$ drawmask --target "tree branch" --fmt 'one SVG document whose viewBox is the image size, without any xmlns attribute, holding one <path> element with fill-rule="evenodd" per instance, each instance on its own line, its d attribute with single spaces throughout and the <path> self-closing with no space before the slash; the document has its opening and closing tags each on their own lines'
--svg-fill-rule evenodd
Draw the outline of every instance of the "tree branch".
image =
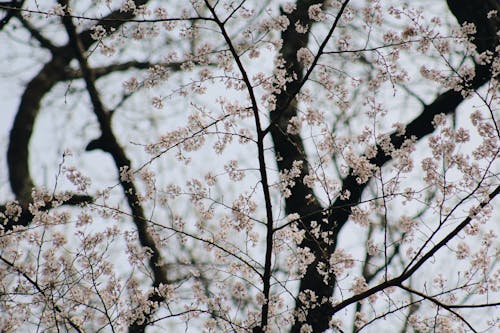
<svg viewBox="0 0 500 333">
<path fill-rule="evenodd" d="M 469 322 L 461 315 L 457 312 L 453 310 L 452 306 L 450 306 L 441 302 L 435 297 L 429 296 L 425 294 L 407 287 L 403 285 L 400 285 L 399 288 L 408 291 L 408 292 L 419 296 L 426 300 L 427 300 L 433 303 L 439 307 L 444 309 L 451 313 L 455 316 L 461 321 L 468 326 L 471 331 L 476 333 L 477 332 Z"/>
<path fill-rule="evenodd" d="M 45 294 L 46 287 L 39 285 L 37 279 L 33 279 L 26 273 L 18 268 L 14 263 L 0 255 L 0 260 L 13 269 L 34 287 L 37 292 L 41 294 L 59 315 L 62 315 L 65 320 L 67 320 L 71 327 L 77 332 L 81 333 L 83 332 L 80 328 L 78 324 L 75 323 L 72 319 L 67 317 L 63 315 L 65 313 L 58 305 L 53 302 L 49 296 Z"/>
<path fill-rule="evenodd" d="M 500 4 L 493 0 L 489 0 L 482 2 L 471 2 L 464 0 L 449 0 L 448 3 L 453 13 L 457 18 L 460 24 L 471 22 L 475 24 L 477 29 L 474 42 L 481 53 L 489 49 L 494 55 L 498 56 L 496 48 L 499 44 L 500 38 L 497 33 L 500 29 L 500 20 L 499 16 L 491 20 L 486 19 L 488 11 L 499 9 Z M 454 113 L 456 109 L 465 99 L 461 93 L 453 90 L 449 90 L 438 96 L 430 105 L 425 106 L 421 114 L 406 126 L 405 136 L 399 136 L 396 132 L 390 135 L 391 142 L 395 149 L 399 149 L 406 140 L 413 137 L 418 140 L 433 132 L 432 122 L 435 116 L 441 113 L 448 114 Z M 348 200 L 339 198 L 331 205 L 332 213 L 329 220 L 330 228 L 335 230 L 335 238 L 337 238 L 340 231 L 350 215 L 352 206 L 356 205 L 368 183 L 358 184 L 354 175 L 349 171 L 349 175 L 342 180 L 342 190 L 348 190 L 351 194 Z M 469 84 L 468 89 L 477 90 L 492 78 L 492 69 L 490 64 L 486 65 L 476 64 L 475 69 L 476 74 L 474 78 Z M 382 148 L 378 147 L 378 154 L 370 160 L 370 164 L 381 167 L 393 158 L 389 155 L 385 154 Z"/>
<path fill-rule="evenodd" d="M 432 257 L 452 239 L 470 223 L 474 215 L 466 218 L 445 237 L 417 261 L 417 263 L 409 270 L 405 271 L 397 277 L 384 282 L 361 293 L 353 296 L 343 301 L 332 307 L 332 311 L 329 315 L 329 318 L 339 311 L 352 304 L 368 297 L 387 288 L 396 286 L 398 287 L 409 278 L 425 263 Z M 479 210 L 483 208 L 491 202 L 500 192 L 500 184 L 488 195 L 488 199 L 482 202 L 479 206 Z"/>
<path fill-rule="evenodd" d="M 49 40 L 39 31 L 27 20 L 21 15 L 20 15 L 18 11 L 15 16 L 16 16 L 21 23 L 30 33 L 33 38 L 40 43 L 41 46 L 47 49 L 53 54 L 57 52 L 57 47 Z"/>
<path fill-rule="evenodd" d="M 31 191 L 35 186 L 29 170 L 29 144 L 33 131 L 34 124 L 39 112 L 42 99 L 55 85 L 67 76 L 67 69 L 70 62 L 75 56 L 74 48 L 69 44 L 53 50 L 52 58 L 49 62 L 45 64 L 35 77 L 27 84 L 21 99 L 10 133 L 7 154 L 7 162 L 9 170 L 9 180 L 11 188 L 17 199 L 23 208 L 23 211 L 27 211 L 29 202 L 31 201 Z M 125 20 L 133 14 L 121 12 L 117 9 L 96 23 L 101 25 L 111 33 L 113 28 L 115 29 L 126 22 Z M 87 49 L 95 42 L 91 37 L 92 30 L 88 29 L 78 35 L 83 44 L 84 49 Z M 144 5 L 147 1 L 135 1 L 137 6 Z M 29 216 L 27 216 L 25 222 L 29 223 Z"/>
<path fill-rule="evenodd" d="M 95 114 L 100 125 L 102 142 L 106 143 L 106 150 L 112 157 L 115 163 L 119 180 L 132 213 L 133 220 L 137 229 L 141 246 L 150 250 L 151 254 L 149 261 L 149 267 L 153 275 L 153 286 L 156 288 L 160 286 L 170 284 L 167 275 L 167 268 L 162 259 L 161 252 L 148 228 L 143 208 L 140 203 L 135 184 L 131 181 L 123 180 L 120 176 L 120 171 L 124 168 L 131 169 L 131 163 L 122 147 L 119 144 L 112 130 L 110 112 L 106 110 L 95 84 L 96 77 L 94 73 L 88 65 L 84 47 L 82 43 L 70 16 L 64 16 L 62 20 L 70 39 L 70 43 L 74 50 L 82 72 Z M 145 318 L 142 322 L 134 321 L 129 327 L 129 332 L 140 332 L 144 331 L 147 323 L 154 312 L 154 308 L 152 307 L 143 313 Z M 149 296 L 149 301 L 161 303 L 166 299 L 155 289 Z M 61 5 L 68 6 L 68 0 L 60 0 Z"/>
<path fill-rule="evenodd" d="M 6 14 L 0 21 L 0 30 L 1 30 L 7 25 L 11 18 L 15 17 L 17 15 L 18 9 L 22 7 L 24 3 L 25 0 L 12 0 L 14 1 L 10 1 L 0 2 L 0 10 L 6 10 Z"/>
<path fill-rule="evenodd" d="M 8 231 L 12 230 L 15 226 L 27 226 L 33 221 L 34 215 L 27 209 L 22 208 L 20 215 L 15 217 L 10 217 L 6 215 L 7 206 L 2 204 L 0 207 L 0 214 L 2 214 L 6 217 L 1 220 L 0 218 L 0 229 L 3 229 L 4 231 Z M 68 199 L 64 201 L 61 205 L 68 206 L 79 206 L 88 204 L 92 203 L 95 199 L 91 196 L 85 195 L 78 195 L 74 194 Z M 55 202 L 58 201 L 53 198 L 49 199 L 51 200 L 46 201 L 44 207 L 40 207 L 40 211 L 44 211 L 49 210 L 55 207 Z"/>
<path fill-rule="evenodd" d="M 307 166 L 307 161 L 300 135 L 290 135 L 286 133 L 288 122 L 296 113 L 296 106 L 292 103 L 285 109 L 281 109 L 288 101 L 286 93 L 282 92 L 278 97 L 276 111 L 271 112 L 271 121 L 277 125 L 270 127 L 277 156 L 284 159 L 278 162 L 278 169 L 283 170 L 290 169 L 294 160 L 301 160 Z M 350 169 L 349 175 L 342 180 L 342 191 L 348 190 L 351 196 L 347 199 L 340 197 L 331 205 L 327 224 L 321 224 L 323 232 L 333 232 L 332 241 L 323 248 L 307 237 L 301 245 L 309 247 L 317 258 L 335 250 L 339 234 L 351 214 L 351 208 L 359 202 L 368 182 L 360 185 Z M 399 136 L 396 132 L 389 136 L 394 149 L 399 149 L 407 139 L 412 138 L 420 139 L 433 132 L 432 122 L 435 115 L 442 113 L 452 114 L 464 99 L 460 92 L 450 90 L 437 97 L 433 103 L 424 107 L 422 113 L 406 126 L 406 136 Z M 298 79 L 288 85 L 286 91 L 295 91 L 294 86 L 301 80 L 302 66 L 296 61 L 294 52 L 301 48 L 307 46 L 307 35 L 300 36 L 293 30 L 297 17 L 290 17 L 290 26 L 283 34 L 283 47 L 281 53 L 289 67 L 289 71 L 298 74 Z M 286 209 L 287 213 L 299 212 L 301 216 L 311 214 L 311 210 L 316 211 L 321 211 L 321 207 L 310 189 L 298 182 L 292 190 L 292 195 L 286 201 Z M 334 280 L 325 285 L 322 278 L 316 270 L 317 262 L 313 262 L 301 280 L 300 291 L 311 289 L 319 297 L 329 297 L 333 294 Z M 314 331 L 322 331 L 327 329 L 327 324 L 335 310 L 327 302 L 309 311 L 307 323 L 312 325 Z M 478 45 L 478 51 L 486 48 L 495 53 L 495 49 L 498 44 L 498 22 L 486 29 L 479 29 L 475 39 L 490 42 Z M 467 88 L 474 90 L 479 88 L 491 79 L 491 65 L 476 65 L 476 75 Z M 478 4 L 483 10 L 466 10 L 467 15 L 466 19 L 479 25 L 485 20 L 486 14 L 489 10 L 495 9 L 498 5 L 488 1 L 492 8 Z M 380 167 L 391 160 L 393 156 L 387 155 L 379 146 L 377 156 L 369 160 L 371 164 Z M 299 1 L 295 13 L 306 13 L 308 7 L 314 2 Z M 298 332 L 300 328 L 300 322 L 292 327 L 292 332 Z M 316 216 L 311 220 L 321 221 L 322 216 Z M 312 197 L 310 203 L 304 202 L 306 197 Z M 297 312 L 300 307 L 299 301 L 296 307 Z M 473 6 L 476 2 L 468 2 Z M 301 174 L 301 180 L 305 174 Z"/>
<path fill-rule="evenodd" d="M 314 262 L 308 266 L 305 277 L 301 279 L 299 291 L 313 290 L 319 299 L 328 299 L 333 293 L 333 283 L 324 283 L 324 277 L 319 274 L 316 268 L 320 262 L 328 262 L 330 248 L 325 242 L 312 235 L 310 231 L 312 220 L 322 225 L 322 220 L 326 217 L 322 206 L 311 188 L 305 185 L 302 180 L 309 172 L 308 162 L 303 141 L 300 135 L 287 133 L 287 128 L 290 120 L 297 115 L 297 102 L 296 97 L 307 78 L 316 66 L 312 65 L 304 75 L 304 66 L 297 59 L 297 50 L 308 46 L 310 32 L 303 34 L 297 32 L 296 23 L 305 26 L 314 24 L 308 14 L 308 10 L 311 5 L 322 4 L 324 1 L 312 0 L 298 0 L 296 9 L 287 16 L 290 22 L 286 30 L 282 32 L 283 45 L 280 52 L 287 68 L 287 74 L 291 77 L 296 76 L 292 81 L 288 82 L 276 96 L 276 109 L 270 112 L 271 123 L 266 130 L 270 132 L 272 137 L 279 170 L 283 172 L 291 170 L 295 161 L 302 162 L 301 172 L 295 185 L 290 189 L 291 195 L 285 199 L 285 210 L 287 214 L 298 213 L 301 219 L 297 226 L 307 232 L 300 246 L 304 248 L 309 248 L 315 257 Z M 324 318 L 331 308 L 329 302 L 323 302 L 312 309 L 308 309 L 306 322 L 312 326 L 313 331 L 321 332 L 327 329 L 329 320 Z M 333 33 L 348 1 L 344 1 L 330 30 L 314 60 L 314 64 L 316 64 L 324 47 Z M 303 323 L 297 321 L 292 328 L 292 332 L 299 332 Z M 297 312 L 302 311 L 303 304 L 298 300 L 295 307 Z"/>
</svg>

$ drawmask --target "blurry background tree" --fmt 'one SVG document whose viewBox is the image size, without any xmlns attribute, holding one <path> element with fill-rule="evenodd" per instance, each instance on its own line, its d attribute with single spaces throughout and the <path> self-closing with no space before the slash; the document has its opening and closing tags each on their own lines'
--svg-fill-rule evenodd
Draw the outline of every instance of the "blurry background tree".
<svg viewBox="0 0 500 333">
<path fill-rule="evenodd" d="M 5 332 L 35 331 L 224 332 L 374 332 L 381 329 L 392 332 L 482 332 L 499 328 L 498 208 L 499 176 L 499 50 L 500 3 L 496 0 L 402 1 L 389 0 L 205 1 L 37 1 L 0 1 L 0 44 L 2 85 L 3 172 L 0 177 L 0 331 Z"/>
</svg>

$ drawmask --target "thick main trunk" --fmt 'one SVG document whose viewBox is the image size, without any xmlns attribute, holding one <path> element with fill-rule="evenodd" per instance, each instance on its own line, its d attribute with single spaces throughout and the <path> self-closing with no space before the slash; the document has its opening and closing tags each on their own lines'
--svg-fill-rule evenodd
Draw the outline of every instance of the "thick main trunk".
<svg viewBox="0 0 500 333">
<path fill-rule="evenodd" d="M 320 222 L 325 216 L 321 213 L 324 209 L 314 195 L 313 191 L 300 182 L 291 190 L 292 194 L 286 201 L 286 214 L 297 213 L 303 217 L 299 225 L 308 235 L 300 246 L 309 248 L 316 258 L 300 282 L 300 292 L 312 290 L 320 300 L 332 296 L 335 284 L 333 279 L 325 283 L 316 268 L 319 261 L 326 261 L 335 249 L 337 237 L 351 214 L 351 207 L 359 201 L 367 184 L 357 184 L 355 176 L 350 175 L 341 180 L 343 189 L 350 191 L 351 195 L 349 199 L 338 198 L 327 210 L 328 224 L 323 224 L 323 231 L 332 231 L 335 241 L 327 245 L 306 232 L 310 229 L 311 220 Z M 287 133 L 287 127 L 291 118 L 297 115 L 296 103 L 290 94 L 295 93 L 302 78 L 304 69 L 296 59 L 297 50 L 308 45 L 308 34 L 298 34 L 295 30 L 295 24 L 298 20 L 304 25 L 313 23 L 307 16 L 307 7 L 321 1 L 298 1 L 296 11 L 289 16 L 290 26 L 283 34 L 283 44 L 281 52 L 291 75 L 296 73 L 297 79 L 287 85 L 287 89 L 278 95 L 276 110 L 271 113 L 272 125 L 270 129 L 273 139 L 276 156 L 279 157 L 277 164 L 280 171 L 291 170 L 293 161 L 302 161 L 304 168 L 300 180 L 307 172 L 307 156 L 301 136 Z M 495 0 L 480 1 L 448 0 L 450 9 L 460 23 L 471 22 L 476 24 L 477 30 L 474 41 L 480 53 L 486 50 L 494 52 L 498 44 L 499 16 L 489 20 L 485 17 L 490 10 L 500 10 L 500 3 Z M 404 138 L 393 133 L 391 140 L 396 149 L 400 147 L 406 138 L 413 136 L 418 140 L 433 132 L 432 121 L 435 115 L 442 113 L 449 114 L 454 113 L 464 98 L 460 93 L 450 90 L 440 95 L 430 104 L 424 107 L 420 115 L 407 125 Z M 328 324 L 333 314 L 329 301 L 307 311 L 304 322 L 296 322 L 290 330 L 294 333 L 299 332 L 302 324 L 310 324 L 314 332 L 322 332 L 328 328 Z M 470 84 L 470 88 L 477 89 L 491 79 L 491 67 L 478 65 L 476 69 L 476 76 Z M 380 168 L 392 159 L 379 148 L 379 154 L 369 161 Z M 304 305 L 297 301 L 295 311 L 300 314 Z"/>
</svg>

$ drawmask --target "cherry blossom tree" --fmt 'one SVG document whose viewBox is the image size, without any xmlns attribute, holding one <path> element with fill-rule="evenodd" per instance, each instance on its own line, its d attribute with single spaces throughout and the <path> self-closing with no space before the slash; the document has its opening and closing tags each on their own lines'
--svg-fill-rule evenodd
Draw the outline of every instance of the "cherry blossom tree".
<svg viewBox="0 0 500 333">
<path fill-rule="evenodd" d="M 0 42 L 3 61 L 0 67 L 6 85 L 3 111 L 6 127 L 0 198 L 0 331 L 153 332 L 376 332 L 484 332 L 499 329 L 498 198 L 500 187 L 499 141 L 500 5 L 496 0 L 471 1 L 319 0 L 274 1 L 232 0 L 154 1 L 143 0 L 49 1 L 0 1 Z"/>
</svg>

